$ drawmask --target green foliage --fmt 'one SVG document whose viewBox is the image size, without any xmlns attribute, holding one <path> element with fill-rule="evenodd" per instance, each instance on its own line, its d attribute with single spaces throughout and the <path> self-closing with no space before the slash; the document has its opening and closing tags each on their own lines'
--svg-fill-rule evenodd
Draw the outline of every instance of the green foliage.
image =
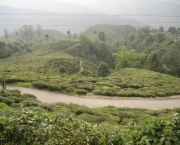
<svg viewBox="0 0 180 145">
<path fill-rule="evenodd" d="M 7 104 L 3 103 L 0 102 L 0 110 L 11 110 L 11 109 Z"/>
<path fill-rule="evenodd" d="M 75 90 L 77 94 L 86 95 L 87 95 L 87 91 L 84 89 L 77 89 Z"/>
<path fill-rule="evenodd" d="M 0 94 L 0 102 L 7 104 L 9 106 L 16 106 L 17 108 L 18 104 L 19 104 L 23 102 L 29 102 L 36 101 L 36 97 L 34 95 L 28 94 L 21 94 L 19 90 L 12 90 L 8 91 L 1 91 Z"/>
<path fill-rule="evenodd" d="M 32 100 L 37 99 L 37 97 L 31 94 L 26 93 L 22 95 L 24 96 L 23 97 L 31 100 L 32 98 Z"/>
<path fill-rule="evenodd" d="M 5 43 L 1 41 L 0 42 L 0 59 L 3 58 L 9 57 L 8 56 L 8 51 L 7 53 L 6 43 Z"/>
<path fill-rule="evenodd" d="M 179 68 L 180 70 L 180 63 L 179 59 L 180 51 L 179 49 L 180 43 L 178 42 L 175 43 L 169 46 L 162 48 L 159 49 L 151 52 L 148 56 L 147 63 L 150 69 L 156 71 L 168 74 L 175 76 L 180 77 Z"/>
<path fill-rule="evenodd" d="M 176 28 L 175 27 L 171 27 L 168 29 L 168 33 L 169 32 L 173 34 L 177 33 L 176 32 Z"/>
<path fill-rule="evenodd" d="M 61 66 L 59 70 L 59 73 L 63 74 L 66 73 L 67 70 L 66 69 L 64 66 Z"/>
<path fill-rule="evenodd" d="M 99 32 L 99 40 L 104 41 L 105 43 L 106 40 L 105 33 L 103 32 Z"/>
<path fill-rule="evenodd" d="M 98 67 L 97 74 L 98 77 L 107 77 L 110 73 L 110 71 L 107 64 L 103 62 L 101 62 Z"/>
<path fill-rule="evenodd" d="M 114 55 L 116 59 L 116 70 L 117 70 L 129 67 L 130 68 L 141 68 L 143 65 L 144 55 L 143 53 L 139 54 L 138 54 L 133 50 L 129 50 L 129 52 L 125 46 L 121 46 L 120 49 L 120 53 L 115 53 Z"/>
<path fill-rule="evenodd" d="M 95 44 L 92 40 L 85 36 L 81 36 L 80 39 L 80 43 L 77 45 L 66 50 L 64 51 L 67 53 L 73 56 L 82 58 L 97 65 L 102 61 L 106 62 L 109 66 L 113 68 L 113 64 L 114 58 L 113 60 L 112 54 L 111 47 L 109 46 L 105 43 L 101 41 L 97 41 Z"/>
<path fill-rule="evenodd" d="M 6 28 L 5 30 L 4 28 L 4 35 L 7 41 L 9 38 L 9 33 Z"/>
<path fill-rule="evenodd" d="M 180 136 L 179 132 L 180 118 L 178 114 L 174 115 L 174 117 L 164 120 L 157 118 L 153 118 L 147 117 L 140 121 L 140 123 L 135 125 L 122 126 L 104 125 L 96 125 L 85 122 L 77 119 L 73 116 L 68 116 L 57 113 L 53 114 L 47 113 L 37 113 L 32 111 L 28 109 L 22 108 L 21 111 L 17 111 L 13 113 L 9 119 L 5 114 L 0 117 L 0 142 L 3 144 L 24 144 L 28 145 L 35 144 L 88 144 L 92 145 L 97 144 L 116 145 L 120 144 L 124 145 L 129 144 L 179 144 L 180 142 L 179 138 Z"/>
<path fill-rule="evenodd" d="M 159 29 L 159 32 L 164 32 L 164 27 L 162 25 Z"/>
</svg>

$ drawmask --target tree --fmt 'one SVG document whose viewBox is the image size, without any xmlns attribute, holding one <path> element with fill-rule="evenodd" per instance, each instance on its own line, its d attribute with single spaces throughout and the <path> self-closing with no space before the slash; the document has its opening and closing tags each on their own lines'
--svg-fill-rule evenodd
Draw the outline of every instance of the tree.
<svg viewBox="0 0 180 145">
<path fill-rule="evenodd" d="M 105 33 L 103 32 L 99 32 L 99 39 L 102 41 L 106 41 Z"/>
<path fill-rule="evenodd" d="M 8 55 L 6 45 L 7 44 L 1 41 L 0 42 L 0 59 L 3 58 L 7 57 Z"/>
<path fill-rule="evenodd" d="M 49 35 L 47 33 L 45 36 L 46 41 L 50 40 L 49 39 Z"/>
<path fill-rule="evenodd" d="M 68 39 L 71 39 L 71 34 L 70 30 L 67 31 Z"/>
<path fill-rule="evenodd" d="M 180 35 L 180 28 L 177 28 L 177 34 Z"/>
<path fill-rule="evenodd" d="M 63 66 L 61 66 L 59 70 L 59 73 L 63 74 L 67 72 L 66 68 Z"/>
<path fill-rule="evenodd" d="M 40 38 L 42 37 L 42 27 L 39 25 L 38 24 L 36 31 L 37 36 Z"/>
<path fill-rule="evenodd" d="M 145 26 L 147 27 L 139 28 L 139 31 L 138 31 L 140 39 L 143 40 L 150 34 L 150 27 L 149 26 Z"/>
<path fill-rule="evenodd" d="M 34 32 L 33 27 L 32 25 L 24 25 L 22 29 L 23 33 L 23 37 L 24 36 L 26 41 L 32 40 L 33 38 L 33 30 Z"/>
<path fill-rule="evenodd" d="M 22 40 L 24 40 L 24 32 L 23 28 L 21 28 L 19 29 L 21 36 Z"/>
<path fill-rule="evenodd" d="M 156 35 L 157 40 L 160 44 L 161 43 L 166 40 L 165 35 L 165 33 L 158 32 Z"/>
<path fill-rule="evenodd" d="M 78 34 L 74 33 L 73 39 L 77 39 L 77 35 Z"/>
<path fill-rule="evenodd" d="M 15 30 L 15 35 L 18 39 L 19 34 L 17 30 Z"/>
<path fill-rule="evenodd" d="M 180 77 L 180 56 L 179 58 L 180 54 L 180 51 L 176 49 L 172 48 L 171 49 L 167 49 L 169 50 L 163 55 L 161 59 L 163 73 L 164 72 L 168 74 L 170 74 L 174 76 Z"/>
<path fill-rule="evenodd" d="M 164 32 L 164 27 L 162 25 L 159 29 L 159 32 Z"/>
<path fill-rule="evenodd" d="M 97 74 L 98 77 L 105 77 L 109 75 L 110 73 L 110 69 L 109 71 L 108 66 L 105 62 L 101 62 L 98 67 Z"/>
<path fill-rule="evenodd" d="M 4 28 L 4 34 L 7 41 L 9 38 L 9 34 L 7 30 L 7 29 Z"/>
<path fill-rule="evenodd" d="M 176 28 L 174 27 L 170 27 L 168 30 L 168 32 L 172 33 L 170 34 L 175 34 L 176 32 Z"/>
<path fill-rule="evenodd" d="M 146 39 L 147 45 L 149 45 L 153 43 L 154 41 L 154 36 L 153 35 L 149 35 Z"/>
<path fill-rule="evenodd" d="M 115 60 L 116 66 L 115 65 L 116 69 L 117 70 L 118 70 L 129 67 L 130 68 L 139 68 L 143 67 L 144 59 L 144 54 L 142 53 L 137 53 L 133 50 L 127 50 L 126 46 L 122 46 L 120 47 L 120 51 L 119 53 L 115 53 L 113 54 L 115 58 L 116 62 Z"/>
</svg>

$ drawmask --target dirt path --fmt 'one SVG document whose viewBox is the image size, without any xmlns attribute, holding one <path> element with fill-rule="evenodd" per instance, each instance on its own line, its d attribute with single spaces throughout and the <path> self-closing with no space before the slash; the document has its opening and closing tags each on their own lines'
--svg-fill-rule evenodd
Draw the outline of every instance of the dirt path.
<svg viewBox="0 0 180 145">
<path fill-rule="evenodd" d="M 76 74 L 79 74 L 84 71 L 84 67 L 83 69 L 82 64 L 83 63 L 80 59 L 80 69 L 78 73 Z"/>
<path fill-rule="evenodd" d="M 34 89 L 26 88 L 11 86 L 7 86 L 8 91 L 9 90 L 14 89 L 18 89 L 23 93 L 30 93 L 36 96 L 37 96 L 38 100 L 43 101 L 41 102 L 53 103 L 58 102 L 67 103 L 67 104 L 71 103 L 88 106 L 88 107 L 92 108 L 97 107 L 103 107 L 111 105 L 112 106 L 121 107 L 138 108 L 142 108 L 156 110 L 165 108 L 170 109 L 180 107 L 180 96 L 173 97 L 164 99 L 165 100 L 159 99 L 142 99 L 138 98 L 138 99 L 133 98 L 117 99 L 109 99 L 93 98 L 73 96 L 70 96 L 58 93 L 51 92 L 42 90 L 38 90 Z"/>
</svg>

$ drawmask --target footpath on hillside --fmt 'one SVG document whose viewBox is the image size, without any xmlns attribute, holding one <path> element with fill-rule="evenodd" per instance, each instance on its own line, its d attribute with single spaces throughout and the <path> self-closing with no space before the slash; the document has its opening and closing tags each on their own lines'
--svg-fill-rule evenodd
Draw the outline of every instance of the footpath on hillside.
<svg viewBox="0 0 180 145">
<path fill-rule="evenodd" d="M 84 70 L 83 66 L 82 68 L 82 63 L 83 63 L 80 59 L 80 69 L 78 73 L 76 74 L 81 74 Z"/>
</svg>

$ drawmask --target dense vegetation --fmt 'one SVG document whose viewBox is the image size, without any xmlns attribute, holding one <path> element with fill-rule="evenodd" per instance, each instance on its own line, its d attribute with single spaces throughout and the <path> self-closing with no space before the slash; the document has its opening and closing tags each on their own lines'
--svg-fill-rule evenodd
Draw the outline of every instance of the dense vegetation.
<svg viewBox="0 0 180 145">
<path fill-rule="evenodd" d="M 0 60 L 1 66 L 0 65 L 1 78 L 3 78 L 9 83 L 13 83 L 16 85 L 28 87 L 33 87 L 66 93 L 86 95 L 100 95 L 111 96 L 156 97 L 175 95 L 180 94 L 180 89 L 178 83 L 180 78 L 178 78 L 149 71 L 147 69 L 179 77 L 179 72 L 180 66 L 179 62 L 180 42 L 174 40 L 175 36 L 179 34 L 179 29 L 170 28 L 166 32 L 162 26 L 158 30 L 148 27 L 140 28 L 137 30 L 131 26 L 114 27 L 114 28 L 124 30 L 126 35 L 124 38 L 111 40 L 106 36 L 106 32 L 101 31 L 96 33 L 93 31 L 92 34 L 100 37 L 91 39 L 86 36 L 81 36 L 77 39 L 71 40 L 46 41 L 41 44 L 33 44 L 34 41 L 30 39 L 31 33 L 27 36 L 31 41 L 13 42 L 2 43 L 2 53 L 8 55 L 7 49 L 12 55 L 12 57 Z M 39 30 L 41 28 L 37 28 L 37 35 Z M 106 25 L 107 28 L 111 26 Z M 110 31 L 113 27 L 112 28 L 107 30 Z"/>
<path fill-rule="evenodd" d="M 122 68 L 128 67 L 143 68 L 148 69 L 159 72 L 169 74 L 175 76 L 180 77 L 179 69 L 180 67 L 179 61 L 180 45 L 179 37 L 180 33 L 180 29 L 179 28 L 171 27 L 166 32 L 163 27 L 160 27 L 159 30 L 155 29 L 150 29 L 150 27 L 145 27 L 143 28 L 139 28 L 138 33 L 133 33 L 128 35 L 124 38 L 116 42 L 117 46 L 126 46 L 126 52 L 124 52 L 124 49 L 120 51 L 120 55 L 116 55 L 117 61 L 116 60 L 117 65 L 117 69 Z M 121 64 L 122 62 L 123 61 L 127 64 Z M 123 55 L 123 58 L 121 58 L 120 57 Z M 132 53 L 133 48 L 134 52 Z M 120 58 L 120 62 L 119 64 L 119 59 Z"/>
<path fill-rule="evenodd" d="M 62 103 L 46 104 L 37 101 L 35 96 L 28 94 L 22 94 L 17 90 L 13 90 L 9 92 L 2 91 L 0 92 L 1 100 L 0 109 L 0 144 L 14 145 L 19 144 L 27 145 L 38 144 L 93 144 L 107 144 L 111 145 L 142 144 L 180 144 L 180 136 L 179 132 L 180 118 L 179 114 L 180 109 L 154 111 L 142 109 L 133 109 L 112 107 L 98 108 L 91 109 L 84 106 L 80 106 L 72 104 L 67 105 Z M 5 103 L 6 103 L 10 106 L 8 107 Z"/>
<path fill-rule="evenodd" d="M 39 25 L 35 31 L 31 25 L 25 25 L 23 29 L 10 35 L 5 28 L 5 35 L 0 43 L 0 80 L 4 80 L 9 84 L 27 87 L 31 87 L 64 93 L 86 95 L 92 96 L 95 95 L 127 97 L 160 97 L 180 94 L 180 88 L 179 84 L 180 80 L 180 65 L 179 63 L 180 41 L 178 40 L 179 30 L 171 26 L 166 32 L 162 26 L 158 30 L 145 27 L 137 29 L 131 26 L 118 26 L 102 25 L 90 27 L 84 32 L 85 36 L 77 34 L 73 36 L 69 30 L 66 36 L 55 31 L 43 30 Z M 35 96 L 28 94 L 21 94 L 19 90 L 13 90 L 9 91 L 0 91 L 0 145 L 37 145 L 41 144 L 50 145 L 60 144 L 69 145 L 79 144 L 102 145 L 154 145 L 166 145 L 171 144 L 176 145 L 180 144 L 180 108 L 166 109 L 155 111 L 143 109 L 138 109 L 120 108 L 109 106 L 102 108 L 95 108 L 91 109 L 85 106 L 81 106 L 74 104 L 67 104 L 59 103 L 49 104 L 38 101 Z"/>
</svg>

